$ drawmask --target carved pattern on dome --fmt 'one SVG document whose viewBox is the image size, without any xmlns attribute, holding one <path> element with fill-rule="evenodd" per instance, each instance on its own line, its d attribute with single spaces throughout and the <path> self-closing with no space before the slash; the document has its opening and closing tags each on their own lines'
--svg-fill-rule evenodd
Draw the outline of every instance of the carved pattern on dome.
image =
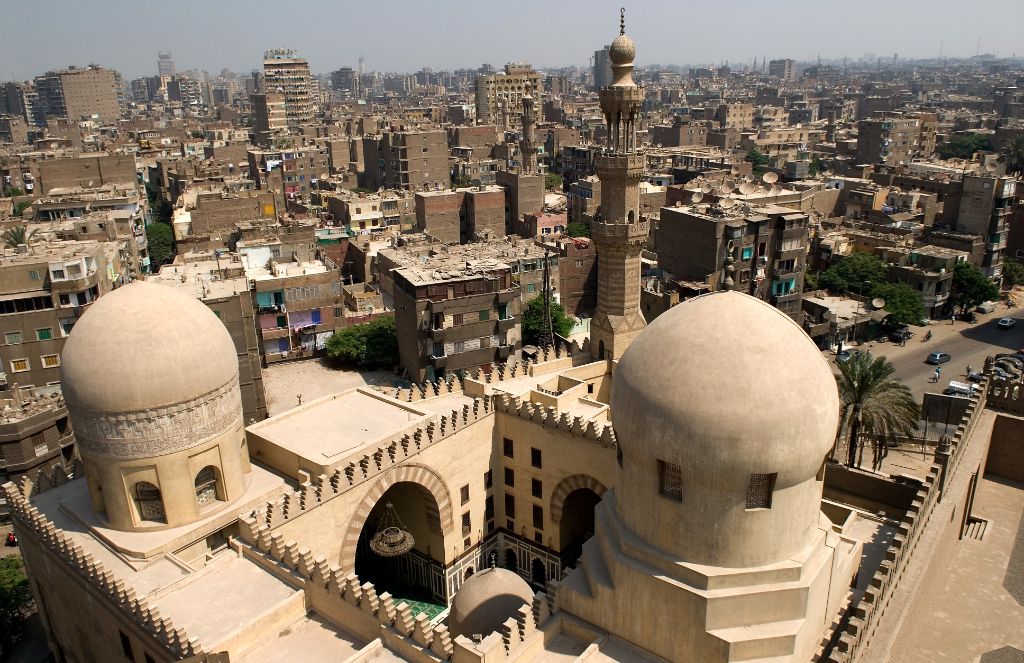
<svg viewBox="0 0 1024 663">
<path fill-rule="evenodd" d="M 224 432 L 242 419 L 242 406 L 237 378 L 218 389 L 183 403 L 144 411 L 111 413 L 72 413 L 72 420 L 77 442 L 85 452 L 114 458 L 131 459 L 158 456 L 177 452 L 191 447 L 197 442 Z"/>
</svg>

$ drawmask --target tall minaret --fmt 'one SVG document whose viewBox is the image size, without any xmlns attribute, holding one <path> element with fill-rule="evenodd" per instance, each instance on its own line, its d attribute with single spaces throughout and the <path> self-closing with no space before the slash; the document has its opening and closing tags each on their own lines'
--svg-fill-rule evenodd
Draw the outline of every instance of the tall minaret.
<svg viewBox="0 0 1024 663">
<path fill-rule="evenodd" d="M 599 91 L 601 108 L 606 120 L 608 137 L 606 149 L 595 157 L 596 170 L 601 183 L 601 203 L 592 226 L 592 237 L 596 245 L 598 265 L 597 306 L 591 325 L 591 351 L 597 359 L 621 357 L 629 345 L 647 324 L 640 310 L 640 255 L 649 231 L 648 222 L 639 218 L 639 185 L 644 173 L 644 157 L 636 151 L 635 128 L 644 94 L 632 79 L 635 44 L 625 33 L 624 9 L 620 15 L 620 35 L 612 42 L 609 52 L 613 73 L 613 83 Z"/>
<path fill-rule="evenodd" d="M 536 174 L 538 168 L 537 161 L 536 128 L 536 112 L 534 100 L 529 94 L 522 98 L 523 112 L 521 121 L 523 136 L 520 147 L 522 155 L 522 173 L 529 175 Z"/>
</svg>

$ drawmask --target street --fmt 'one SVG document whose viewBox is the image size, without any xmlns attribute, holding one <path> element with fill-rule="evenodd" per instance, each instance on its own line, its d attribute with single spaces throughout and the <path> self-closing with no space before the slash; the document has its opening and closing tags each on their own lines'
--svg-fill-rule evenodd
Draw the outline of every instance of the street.
<svg viewBox="0 0 1024 663">
<path fill-rule="evenodd" d="M 1024 307 L 1008 308 L 1000 302 L 992 313 L 979 315 L 976 323 L 957 321 L 953 324 L 936 322 L 926 327 L 911 327 L 915 336 L 902 347 L 895 343 L 881 340 L 856 346 L 859 350 L 871 352 L 872 356 L 885 356 L 895 367 L 897 376 L 905 382 L 920 404 L 925 392 L 941 393 L 950 380 L 963 380 L 968 364 L 975 370 L 981 370 L 986 356 L 1015 351 L 1024 347 Z M 926 356 L 932 351 L 942 351 L 951 355 L 951 361 L 942 364 L 941 380 L 936 384 L 931 381 L 936 366 L 925 363 Z M 1018 320 L 1018 325 L 1007 330 L 997 328 L 996 321 L 1004 316 Z M 934 337 L 929 341 L 923 341 L 925 334 L 930 329 Z M 825 353 L 834 367 L 835 354 Z"/>
</svg>

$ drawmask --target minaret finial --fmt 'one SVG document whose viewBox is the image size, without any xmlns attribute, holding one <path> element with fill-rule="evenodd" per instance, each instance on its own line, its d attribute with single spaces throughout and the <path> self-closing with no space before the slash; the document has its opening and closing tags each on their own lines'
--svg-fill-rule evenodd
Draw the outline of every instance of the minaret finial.
<svg viewBox="0 0 1024 663">
<path fill-rule="evenodd" d="M 620 10 L 620 35 L 625 35 L 625 9 L 623 6 Z"/>
</svg>

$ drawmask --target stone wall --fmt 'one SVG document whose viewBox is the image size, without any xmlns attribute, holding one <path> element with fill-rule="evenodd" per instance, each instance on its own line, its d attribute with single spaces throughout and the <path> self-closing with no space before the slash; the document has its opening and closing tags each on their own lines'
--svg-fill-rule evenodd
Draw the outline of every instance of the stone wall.
<svg viewBox="0 0 1024 663">
<path fill-rule="evenodd" d="M 1004 415 L 998 415 L 995 421 L 988 455 L 984 472 L 1015 481 L 1024 482 L 1024 418 Z"/>
<path fill-rule="evenodd" d="M 866 662 L 873 659 L 864 655 L 877 632 L 884 631 L 890 632 L 898 623 L 907 606 L 906 602 L 893 600 L 911 565 L 917 567 L 913 575 L 919 575 L 929 564 L 943 534 L 948 532 L 953 524 L 943 519 L 932 520 L 932 515 L 953 479 L 963 479 L 956 471 L 968 452 L 977 452 L 976 445 L 984 444 L 983 440 L 972 440 L 972 433 L 986 402 L 987 394 L 984 390 L 980 398 L 971 400 L 963 419 L 959 422 L 947 450 L 940 445 L 923 485 L 917 491 L 880 565 L 876 570 L 862 598 L 848 608 L 846 618 L 834 633 L 819 660 L 835 663 Z M 914 554 L 923 538 L 929 541 L 916 559 Z M 972 472 L 972 467 L 966 466 L 963 472 Z"/>
</svg>

